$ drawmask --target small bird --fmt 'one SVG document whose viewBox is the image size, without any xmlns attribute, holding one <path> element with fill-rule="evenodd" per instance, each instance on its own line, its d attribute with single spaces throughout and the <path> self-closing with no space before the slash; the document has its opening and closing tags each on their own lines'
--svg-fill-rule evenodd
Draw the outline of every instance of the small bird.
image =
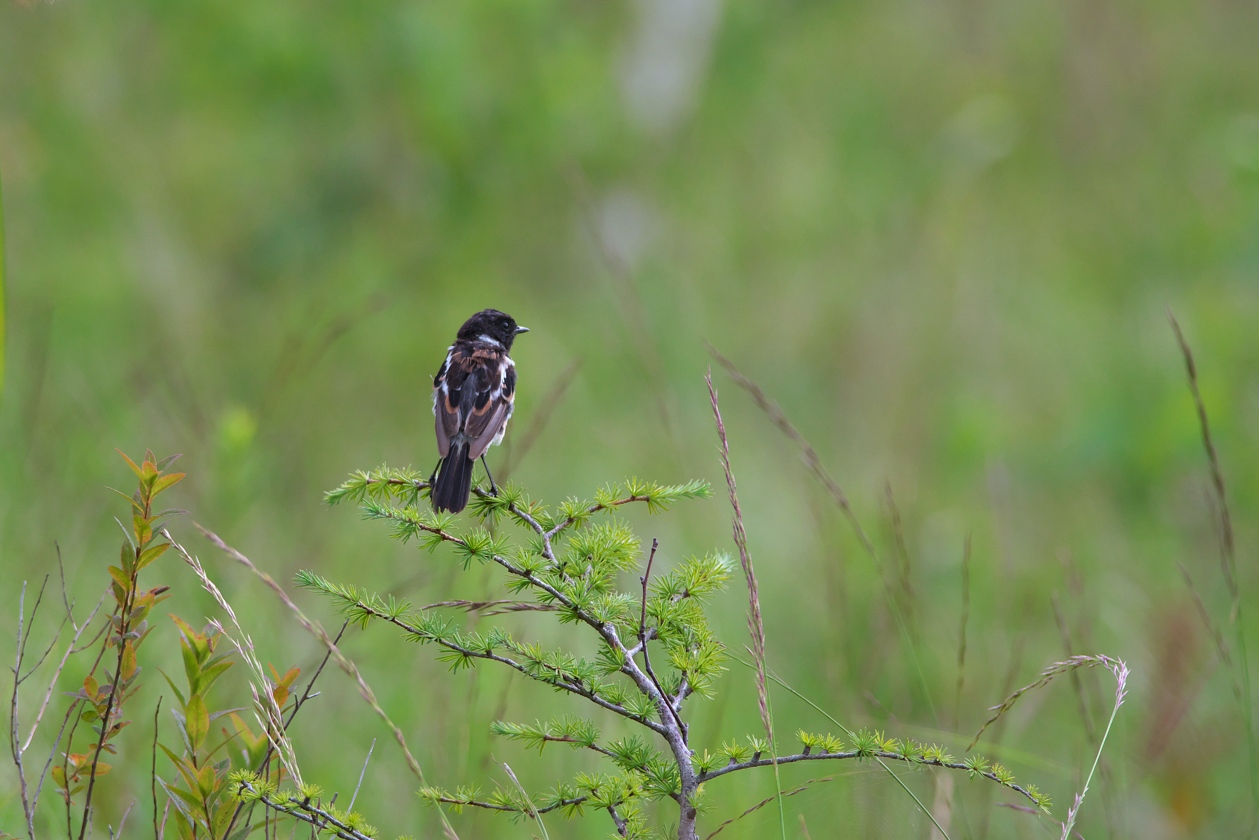
<svg viewBox="0 0 1259 840">
<path fill-rule="evenodd" d="M 518 325 L 511 316 L 494 309 L 486 309 L 471 316 L 460 328 L 434 380 L 433 405 L 438 450 L 441 458 L 431 480 L 431 500 L 434 510 L 458 513 L 465 508 L 469 499 L 474 462 L 480 458 L 490 480 L 491 492 L 498 492 L 483 455 L 491 445 L 500 443 L 513 410 L 516 381 L 515 364 L 509 354 L 515 337 L 529 329 Z"/>
</svg>

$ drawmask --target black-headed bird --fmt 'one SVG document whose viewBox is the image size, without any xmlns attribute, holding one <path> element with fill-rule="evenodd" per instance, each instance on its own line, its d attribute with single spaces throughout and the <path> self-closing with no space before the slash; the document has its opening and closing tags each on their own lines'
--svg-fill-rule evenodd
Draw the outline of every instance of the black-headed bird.
<svg viewBox="0 0 1259 840">
<path fill-rule="evenodd" d="M 501 442 L 513 410 L 516 382 L 515 364 L 509 354 L 515 337 L 529 330 L 518 325 L 512 317 L 498 310 L 486 309 L 471 316 L 460 328 L 434 380 L 433 403 L 438 451 L 441 459 L 436 469 L 430 495 L 434 510 L 458 513 L 466 507 L 471 489 L 471 478 L 475 461 L 480 458 L 490 480 L 492 492 L 497 492 L 483 455 L 490 446 Z"/>
</svg>

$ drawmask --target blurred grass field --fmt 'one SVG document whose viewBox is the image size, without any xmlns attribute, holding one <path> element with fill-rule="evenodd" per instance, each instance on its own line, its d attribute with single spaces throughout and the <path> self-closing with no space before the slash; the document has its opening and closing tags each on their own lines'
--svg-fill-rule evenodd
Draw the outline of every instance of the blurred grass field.
<svg viewBox="0 0 1259 840">
<path fill-rule="evenodd" d="M 57 545 L 79 603 L 94 600 L 117 553 L 119 500 L 103 488 L 132 480 L 114 450 L 185 453 L 177 503 L 284 583 L 299 567 L 422 603 L 498 593 L 495 574 L 397 544 L 347 506 L 328 510 L 321 496 L 357 467 L 433 464 L 430 381 L 457 326 L 471 311 L 494 305 L 532 329 L 515 347 L 521 382 L 513 431 L 490 461 L 539 498 L 555 501 L 628 476 L 723 485 L 705 383 L 706 339 L 764 387 L 817 449 L 891 568 L 904 563 L 915 657 L 906 656 L 876 572 L 794 448 L 721 371 L 716 376 L 763 601 L 771 668 L 843 721 L 963 749 L 995 703 L 1067 653 L 1106 653 L 1129 661 L 1133 683 L 1079 822 L 1084 837 L 1200 838 L 1256 836 L 1236 668 L 1221 663 L 1177 564 L 1183 564 L 1238 662 L 1199 428 L 1167 310 L 1176 313 L 1195 352 L 1236 527 L 1243 619 L 1255 624 L 1259 430 L 1259 7 L 1245 3 L 739 2 L 646 0 L 617 4 L 522 2 L 95 4 L 0 0 L 0 169 L 4 193 L 7 343 L 0 407 L 0 613 L 14 619 L 21 582 L 56 573 Z M 376 627 L 347 633 L 346 647 L 408 738 L 431 782 L 491 786 L 503 760 L 535 789 L 595 764 L 565 752 L 530 753 L 488 736 L 488 721 L 585 711 L 486 668 L 452 676 L 430 653 Z M 391 739 L 345 678 L 330 670 L 294 728 L 304 774 L 330 790 L 352 791 L 371 739 L 379 739 L 357 806 L 388 835 L 437 836 Z M 1093 757 L 1087 727 L 1104 723 L 1113 686 L 1093 671 L 1022 700 L 986 752 L 1053 796 L 1061 820 Z M 784 768 L 784 783 L 834 776 L 787 801 L 789 836 L 927 837 L 931 824 L 878 768 L 841 763 Z M 275 666 L 316 664 L 319 649 L 265 591 L 180 522 L 176 537 L 198 552 Z M 722 494 L 657 517 L 626 512 L 666 562 L 732 543 Z M 958 777 L 952 838 L 1056 837 L 1054 824 L 995 804 L 1012 801 Z M 720 698 L 697 713 L 697 747 L 758 731 L 752 675 L 733 664 Z M 770 775 L 714 781 L 707 830 L 771 793 Z M 173 556 L 153 573 L 175 589 L 169 609 L 196 624 L 217 609 Z M 109 777 L 107 813 L 148 797 L 148 723 L 133 740 L 137 772 Z M 462 838 L 530 837 L 530 826 L 468 813 L 452 819 Z M 731 589 L 715 619 L 733 651 L 745 644 L 745 593 Z M 966 669 L 956 704 L 963 543 L 972 537 Z M 781 691 L 774 700 L 781 732 L 828 726 Z M 8 761 L 0 765 L 0 828 L 16 833 L 22 815 Z M 600 814 L 548 825 L 552 837 L 606 837 L 612 825 Z M 726 828 L 721 838 L 778 836 L 772 806 Z M 508 617 L 521 636 L 563 639 L 546 621 Z M 145 647 L 150 657 L 178 663 L 173 633 Z M 326 602 L 297 592 L 307 613 L 338 628 Z M 154 673 L 135 718 L 147 719 L 161 683 Z M 929 803 L 934 777 L 923 771 L 905 779 Z M 244 703 L 243 673 L 214 691 Z M 523 432 L 550 410 L 533 447 L 522 452 Z M 575 363 L 571 384 L 554 405 L 547 398 Z"/>
</svg>

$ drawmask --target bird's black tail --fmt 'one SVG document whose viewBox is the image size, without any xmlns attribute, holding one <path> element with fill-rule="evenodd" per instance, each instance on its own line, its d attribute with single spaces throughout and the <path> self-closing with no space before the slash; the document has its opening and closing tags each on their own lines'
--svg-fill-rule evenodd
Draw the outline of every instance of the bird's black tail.
<svg viewBox="0 0 1259 840">
<path fill-rule="evenodd" d="M 433 484 L 430 497 L 434 510 L 439 511 L 445 510 L 456 514 L 466 507 L 469 499 L 474 462 L 467 457 L 467 442 L 460 444 L 452 444 L 447 457 L 442 460 L 437 477 Z"/>
</svg>

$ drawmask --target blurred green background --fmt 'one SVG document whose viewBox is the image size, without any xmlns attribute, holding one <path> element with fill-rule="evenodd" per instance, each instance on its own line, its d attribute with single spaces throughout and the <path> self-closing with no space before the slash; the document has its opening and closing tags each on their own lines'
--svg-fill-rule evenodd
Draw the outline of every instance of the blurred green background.
<svg viewBox="0 0 1259 840">
<path fill-rule="evenodd" d="M 433 464 L 430 379 L 461 320 L 486 305 L 504 309 L 533 330 L 516 344 L 521 385 L 512 432 L 490 463 L 549 501 L 627 476 L 721 482 L 704 376 L 706 338 L 767 389 L 814 445 L 877 543 L 891 580 L 906 566 L 918 672 L 900 641 L 878 575 L 793 448 L 724 374 L 716 372 L 764 605 L 771 668 L 842 720 L 963 749 L 993 703 L 1069 652 L 1052 602 L 1056 599 L 1073 653 L 1107 652 L 1131 663 L 1131 690 L 1080 820 L 1085 837 L 1253 837 L 1255 823 L 1236 669 L 1221 663 L 1176 564 L 1184 564 L 1237 661 L 1196 419 L 1166 309 L 1175 310 L 1196 350 L 1236 523 L 1244 619 L 1254 624 L 1259 405 L 1259 5 L 1239 2 L 729 2 L 685 0 L 586 2 L 98 3 L 0 0 L 0 156 L 7 240 L 7 359 L 0 413 L 0 595 L 11 628 L 21 583 L 55 571 L 58 544 L 79 603 L 93 601 L 117 552 L 120 501 L 103 486 L 130 487 L 131 475 L 112 449 L 185 453 L 177 503 L 284 582 L 300 567 L 421 602 L 497 594 L 499 577 L 394 543 L 347 507 L 326 510 L 320 495 L 357 467 Z M 523 720 L 586 709 L 487 669 L 451 676 L 432 655 L 375 626 L 345 641 L 434 783 L 493 785 L 505 760 L 535 790 L 598 763 L 558 750 L 538 756 L 487 735 L 491 718 Z M 372 738 L 379 740 L 357 806 L 389 836 L 436 832 L 390 737 L 344 677 L 330 669 L 294 728 L 306 778 L 349 796 Z M 1093 756 L 1085 721 L 1103 726 L 1114 686 L 1104 672 L 1026 697 L 985 751 L 1052 796 L 1061 819 Z M 880 769 L 841 762 L 785 768 L 784 783 L 835 776 L 787 800 L 789 837 L 927 837 L 931 826 Z M 176 535 L 202 556 L 270 661 L 312 667 L 319 650 L 272 598 L 181 522 Z M 730 543 L 728 506 L 720 495 L 659 517 L 627 513 L 668 562 Z M 1056 837 L 1055 824 L 1003 807 L 1012 798 L 957 776 L 951 837 Z M 695 704 L 697 747 L 759 729 L 751 675 L 734 664 L 717 702 Z M 131 829 L 147 832 L 149 723 L 136 724 L 136 772 L 108 777 L 102 820 L 140 799 Z M 741 775 L 710 784 L 708 830 L 772 792 L 770 775 Z M 149 578 L 175 587 L 169 608 L 195 623 L 218 612 L 171 554 Z M 967 666 L 955 704 L 964 540 L 973 535 Z M 716 604 L 718 626 L 735 652 L 744 646 L 746 595 L 736 586 Z M 461 837 L 530 837 L 530 826 L 477 814 L 451 817 Z M 774 697 L 780 734 L 831 727 L 780 691 Z M 605 837 L 613 826 L 598 812 L 579 822 L 548 821 L 552 837 Z M 502 620 L 522 637 L 571 643 L 572 629 L 516 616 Z M 0 818 L 11 833 L 22 826 L 11 764 L 0 767 Z M 725 829 L 723 838 L 778 836 L 772 806 Z M 219 704 L 244 704 L 243 668 L 214 690 Z M 153 664 L 179 661 L 172 632 L 145 646 Z M 162 684 L 154 673 L 133 714 L 145 722 Z M 327 603 L 299 591 L 304 610 L 337 628 Z M 905 779 L 927 803 L 938 793 L 926 772 Z M 45 836 L 57 810 L 45 790 Z"/>
</svg>

